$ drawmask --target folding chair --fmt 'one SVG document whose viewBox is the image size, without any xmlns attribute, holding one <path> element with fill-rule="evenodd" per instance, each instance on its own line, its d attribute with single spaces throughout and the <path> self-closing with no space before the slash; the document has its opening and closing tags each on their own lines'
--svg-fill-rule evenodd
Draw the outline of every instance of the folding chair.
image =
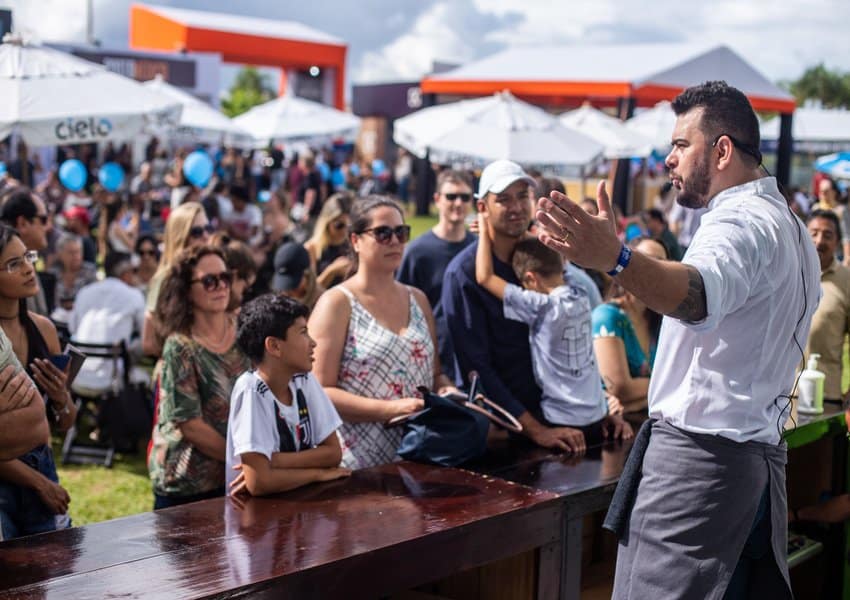
<svg viewBox="0 0 850 600">
<path fill-rule="evenodd" d="M 105 389 L 94 390 L 82 389 L 72 384 L 71 394 L 77 408 L 77 416 L 74 425 L 66 432 L 63 444 L 62 457 L 63 464 L 101 464 L 111 468 L 115 452 L 114 441 L 110 435 L 98 443 L 81 443 L 78 439 L 81 425 L 93 424 L 92 429 L 103 426 L 102 414 L 106 403 L 116 400 L 123 389 L 129 385 L 129 373 L 131 365 L 126 347 L 123 341 L 113 344 L 94 344 L 72 341 L 72 344 L 86 355 L 87 359 L 98 358 L 111 361 L 113 375 L 111 385 Z"/>
</svg>

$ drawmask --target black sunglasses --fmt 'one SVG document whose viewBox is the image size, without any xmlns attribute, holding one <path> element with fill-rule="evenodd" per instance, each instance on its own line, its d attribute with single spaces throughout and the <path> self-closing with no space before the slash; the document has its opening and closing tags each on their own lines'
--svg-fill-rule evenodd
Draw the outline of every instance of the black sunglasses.
<svg viewBox="0 0 850 600">
<path fill-rule="evenodd" d="M 33 217 L 32 221 L 39 220 L 42 225 L 45 226 L 48 224 L 48 219 L 49 219 L 48 215 L 38 214 L 37 214 Z"/>
<path fill-rule="evenodd" d="M 201 283 L 205 291 L 211 292 L 219 288 L 219 285 L 223 285 L 226 288 L 230 288 L 232 283 L 233 277 L 232 272 L 227 271 L 217 274 L 209 274 L 197 279 L 191 280 L 191 283 Z"/>
<path fill-rule="evenodd" d="M 397 238 L 400 243 L 406 243 L 409 239 L 412 228 L 408 225 L 401 225 L 394 227 L 383 225 L 364 230 L 360 233 L 371 233 L 379 244 L 385 245 L 390 243 L 393 235 Z"/>
<path fill-rule="evenodd" d="M 189 236 L 193 238 L 200 238 L 204 236 L 204 234 L 211 234 L 215 232 L 215 228 L 210 224 L 205 225 L 207 226 L 193 226 L 189 231 Z"/>
<path fill-rule="evenodd" d="M 464 203 L 472 201 L 472 193 L 445 193 L 444 196 L 447 200 L 452 201 L 459 199 Z"/>
<path fill-rule="evenodd" d="M 138 254 L 143 257 L 146 256 L 156 256 L 158 251 L 154 250 L 147 250 L 141 249 L 143 250 L 139 250 Z"/>
<path fill-rule="evenodd" d="M 338 231 L 344 229 L 348 227 L 348 224 L 342 221 L 338 222 L 337 222 L 332 225 L 333 229 L 337 230 Z"/>
</svg>

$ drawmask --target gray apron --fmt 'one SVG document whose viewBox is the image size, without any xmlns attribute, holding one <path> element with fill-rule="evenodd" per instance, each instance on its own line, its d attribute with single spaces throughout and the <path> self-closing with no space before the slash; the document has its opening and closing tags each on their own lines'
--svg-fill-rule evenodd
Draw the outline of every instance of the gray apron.
<svg viewBox="0 0 850 600">
<path fill-rule="evenodd" d="M 771 545 L 777 569 L 760 569 L 751 581 L 762 597 L 792 598 L 786 558 L 787 518 L 785 483 L 786 446 L 753 442 L 739 443 L 717 436 L 685 432 L 663 421 L 648 424 L 644 432 L 647 442 L 643 456 L 633 451 L 628 462 L 636 461 L 637 468 L 630 471 L 637 476 L 621 478 L 610 513 L 606 518 L 606 527 L 620 531 L 613 599 L 645 600 L 650 598 L 719 599 L 723 597 L 753 525 L 761 499 L 767 487 L 769 494 Z M 636 498 L 629 497 L 636 487 Z"/>
</svg>

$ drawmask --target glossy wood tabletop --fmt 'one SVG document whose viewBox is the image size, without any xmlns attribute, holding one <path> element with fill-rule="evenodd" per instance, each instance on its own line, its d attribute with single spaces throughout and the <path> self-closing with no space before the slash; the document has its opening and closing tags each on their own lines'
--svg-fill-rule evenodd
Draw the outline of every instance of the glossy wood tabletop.
<svg viewBox="0 0 850 600">
<path fill-rule="evenodd" d="M 308 487 L 271 498 L 217 499 L 68 530 L 0 543 L 0 598 L 187 598 L 240 596 L 286 598 L 375 597 L 419 584 L 456 571 L 556 542 L 560 537 L 561 505 L 554 494 L 471 472 L 402 462 L 355 472 L 350 478 Z"/>
<path fill-rule="evenodd" d="M 471 470 L 535 488 L 552 492 L 564 497 L 588 491 L 613 488 L 619 480 L 625 462 L 632 445 L 632 441 L 618 442 L 608 442 L 602 445 L 588 448 L 584 456 L 575 456 L 556 452 L 533 446 L 524 440 L 515 439 L 490 451 L 484 459 L 469 466 Z"/>
</svg>

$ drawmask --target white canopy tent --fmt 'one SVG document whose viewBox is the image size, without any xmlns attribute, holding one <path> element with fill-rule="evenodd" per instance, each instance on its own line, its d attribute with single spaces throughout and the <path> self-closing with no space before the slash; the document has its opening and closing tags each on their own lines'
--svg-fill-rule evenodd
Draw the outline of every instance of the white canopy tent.
<svg viewBox="0 0 850 600">
<path fill-rule="evenodd" d="M 350 113 L 341 111 L 329 106 L 287 94 L 258 106 L 235 118 L 233 122 L 252 136 L 257 146 L 266 146 L 270 141 L 284 143 L 301 142 L 316 143 L 326 143 L 339 138 L 350 140 L 356 136 L 360 126 L 360 118 Z"/>
<path fill-rule="evenodd" d="M 628 129 L 650 140 L 653 149 L 662 154 L 667 154 L 671 146 L 671 136 L 677 119 L 669 101 L 661 101 L 652 108 L 641 111 L 624 123 Z"/>
<path fill-rule="evenodd" d="M 792 134 L 795 150 L 814 153 L 822 153 L 842 151 L 850 151 L 850 111 L 843 109 L 829 109 L 812 106 L 804 106 L 795 111 L 792 123 Z M 780 124 L 780 117 L 775 117 L 764 122 L 761 128 L 761 134 L 762 142 L 768 146 L 775 145 L 779 138 Z"/>
<path fill-rule="evenodd" d="M 109 71 L 104 67 L 49 48 L 28 44 L 8 36 L 0 48 L 0 139 L 16 130 L 30 146 L 50 146 L 114 140 L 130 140 L 148 127 L 174 126 L 180 118 L 181 104 L 171 98 L 148 89 L 131 79 Z"/>
<path fill-rule="evenodd" d="M 517 99 L 508 92 L 501 92 L 489 97 L 429 107 L 395 121 L 393 137 L 395 142 L 422 159 L 428 154 L 430 160 L 442 163 L 467 163 L 480 166 L 498 159 L 510 159 L 523 165 L 559 171 L 571 168 L 576 171 L 584 172 L 601 158 L 604 151 L 603 145 L 583 134 L 560 123 L 556 117 L 532 105 Z"/>
<path fill-rule="evenodd" d="M 578 109 L 564 113 L 560 118 L 561 123 L 582 133 L 602 144 L 605 148 L 605 158 L 611 159 L 628 158 L 645 158 L 653 152 L 653 145 L 649 138 L 638 132 L 627 128 L 624 122 L 601 111 L 586 103 Z"/>
<path fill-rule="evenodd" d="M 155 92 L 169 97 L 178 102 L 182 105 L 182 112 L 178 123 L 176 127 L 164 130 L 164 134 L 178 140 L 194 141 L 209 144 L 219 144 L 223 141 L 230 145 L 238 145 L 253 142 L 250 134 L 239 127 L 229 118 L 208 104 L 185 91 L 164 81 L 160 75 L 154 79 L 143 83 L 145 87 Z"/>
</svg>

